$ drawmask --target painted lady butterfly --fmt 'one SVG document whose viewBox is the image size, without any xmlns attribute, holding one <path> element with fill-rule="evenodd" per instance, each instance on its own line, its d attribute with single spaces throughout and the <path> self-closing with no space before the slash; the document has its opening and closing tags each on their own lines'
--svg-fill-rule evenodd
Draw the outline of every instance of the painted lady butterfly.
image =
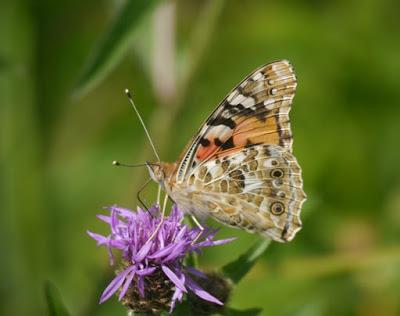
<svg viewBox="0 0 400 316">
<path fill-rule="evenodd" d="M 212 113 L 175 163 L 148 164 L 150 175 L 182 209 L 197 217 L 209 216 L 227 225 L 266 235 L 279 242 L 291 241 L 301 228 L 300 210 L 306 198 L 303 188 L 301 169 L 292 153 L 292 135 L 288 116 L 297 84 L 293 69 L 288 61 L 283 60 L 268 64 L 257 69 L 247 77 L 235 88 L 228 95 Z"/>
</svg>

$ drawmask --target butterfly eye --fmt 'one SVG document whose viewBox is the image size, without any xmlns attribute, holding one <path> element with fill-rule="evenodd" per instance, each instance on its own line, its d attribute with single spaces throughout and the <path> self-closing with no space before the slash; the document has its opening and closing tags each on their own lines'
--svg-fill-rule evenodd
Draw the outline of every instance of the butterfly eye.
<svg viewBox="0 0 400 316">
<path fill-rule="evenodd" d="M 283 214 L 283 213 L 285 209 L 285 208 L 283 204 L 284 203 L 279 202 L 275 202 L 273 203 L 272 203 L 270 208 L 271 212 L 275 215 L 279 215 Z"/>
<path fill-rule="evenodd" d="M 270 177 L 277 178 L 281 178 L 283 175 L 283 170 L 279 169 L 276 169 L 272 170 L 270 174 L 272 176 Z"/>
</svg>

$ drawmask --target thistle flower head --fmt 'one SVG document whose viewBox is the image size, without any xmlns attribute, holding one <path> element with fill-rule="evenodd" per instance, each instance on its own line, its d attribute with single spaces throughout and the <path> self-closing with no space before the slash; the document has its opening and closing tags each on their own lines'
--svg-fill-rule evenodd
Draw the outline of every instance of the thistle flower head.
<svg viewBox="0 0 400 316">
<path fill-rule="evenodd" d="M 157 302 L 169 307 L 172 312 L 177 301 L 182 301 L 184 293 L 191 293 L 202 299 L 216 304 L 223 305 L 221 301 L 200 287 L 195 280 L 206 277 L 201 272 L 184 264 L 184 259 L 190 252 L 200 252 L 201 248 L 228 243 L 234 239 L 214 240 L 217 231 L 206 227 L 199 239 L 198 237 L 201 232 L 200 228 L 191 228 L 183 223 L 183 213 L 174 205 L 170 215 L 161 219 L 158 207 L 153 207 L 147 212 L 140 209 L 135 212 L 117 206 L 109 207 L 111 216 L 98 215 L 99 219 L 110 225 L 111 235 L 104 236 L 88 231 L 89 235 L 100 245 L 107 247 L 112 266 L 115 260 L 112 249 L 121 250 L 122 260 L 122 265 L 117 274 L 104 291 L 100 299 L 101 304 L 119 290 L 119 300 L 127 300 L 126 296 L 132 294 L 136 299 L 145 299 L 149 296 L 156 296 Z M 163 284 L 167 286 L 163 293 L 155 295 L 150 289 L 154 288 L 158 289 L 163 288 Z M 149 309 L 154 312 L 160 307 L 145 307 L 141 304 L 144 309 Z M 133 308 L 131 303 L 127 303 L 128 307 Z"/>
</svg>

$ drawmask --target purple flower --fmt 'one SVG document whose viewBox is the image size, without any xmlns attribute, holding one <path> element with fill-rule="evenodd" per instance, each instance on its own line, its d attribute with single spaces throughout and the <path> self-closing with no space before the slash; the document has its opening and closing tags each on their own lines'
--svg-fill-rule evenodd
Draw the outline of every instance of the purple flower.
<svg viewBox="0 0 400 316">
<path fill-rule="evenodd" d="M 203 273 L 193 268 L 184 265 L 183 260 L 189 252 L 200 252 L 201 248 L 228 243 L 234 239 L 213 240 L 217 231 L 206 227 L 199 239 L 200 228 L 191 228 L 182 223 L 183 213 L 174 205 L 170 214 L 162 220 L 158 215 L 160 209 L 153 207 L 147 212 L 140 209 L 135 213 L 129 210 L 115 206 L 109 208 L 112 216 L 98 215 L 99 219 L 110 225 L 111 233 L 107 237 L 88 231 L 89 235 L 97 241 L 97 245 L 103 245 L 107 247 L 109 252 L 111 265 L 115 264 L 112 248 L 122 251 L 123 268 L 105 289 L 100 299 L 100 304 L 108 299 L 120 289 L 119 301 L 125 296 L 131 285 L 136 284 L 140 297 L 145 297 L 146 280 L 160 272 L 169 283 L 175 286 L 170 303 L 170 312 L 174 309 L 176 301 L 182 301 L 183 294 L 190 291 L 202 299 L 216 304 L 223 305 L 221 301 L 201 288 L 194 280 L 206 277 Z"/>
</svg>

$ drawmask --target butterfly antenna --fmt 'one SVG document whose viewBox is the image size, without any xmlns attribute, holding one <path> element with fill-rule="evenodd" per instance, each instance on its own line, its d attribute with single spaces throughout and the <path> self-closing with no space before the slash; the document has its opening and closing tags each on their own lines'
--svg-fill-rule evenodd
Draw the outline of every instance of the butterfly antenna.
<svg viewBox="0 0 400 316">
<path fill-rule="evenodd" d="M 115 166 L 130 167 L 128 168 L 142 167 L 147 165 L 145 164 L 128 164 L 122 163 L 118 161 L 115 160 L 111 163 Z"/>
<path fill-rule="evenodd" d="M 125 89 L 125 93 L 127 96 L 129 101 L 137 115 L 143 127 L 151 146 L 158 161 L 159 163 L 160 161 L 160 159 L 153 142 L 148 131 L 142 118 L 134 103 L 133 99 L 129 90 L 127 89 Z"/>
</svg>

